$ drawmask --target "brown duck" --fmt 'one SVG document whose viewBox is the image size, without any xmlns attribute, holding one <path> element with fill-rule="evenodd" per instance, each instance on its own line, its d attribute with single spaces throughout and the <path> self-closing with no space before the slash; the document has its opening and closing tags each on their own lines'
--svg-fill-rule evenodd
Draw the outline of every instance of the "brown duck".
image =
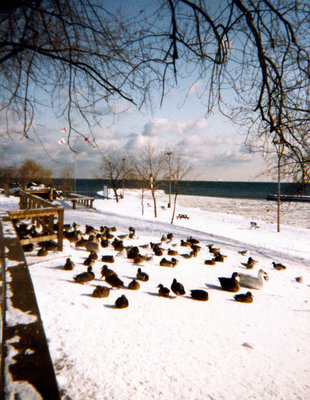
<svg viewBox="0 0 310 400">
<path fill-rule="evenodd" d="M 110 292 L 110 288 L 105 286 L 99 286 L 98 284 L 94 290 L 92 295 L 94 296 L 92 297 L 101 298 L 108 297 Z"/>
<path fill-rule="evenodd" d="M 220 277 L 218 278 L 220 282 L 222 289 L 226 291 L 233 292 L 238 292 L 240 289 L 240 285 L 236 278 L 240 275 L 236 272 L 234 272 L 231 277 L 232 278 L 224 277 Z"/>
<path fill-rule="evenodd" d="M 205 291 L 200 289 L 195 289 L 190 291 L 191 293 L 191 297 L 196 300 L 203 301 L 208 301 L 209 297 L 208 294 L 209 293 Z"/>
<path fill-rule="evenodd" d="M 128 285 L 128 289 L 133 290 L 138 290 L 140 287 L 139 281 L 138 283 L 134 278 Z"/>
<path fill-rule="evenodd" d="M 75 265 L 75 263 L 69 258 L 67 258 L 65 263 L 64 265 L 64 269 L 67 270 L 73 270 L 73 269 Z"/>
<path fill-rule="evenodd" d="M 95 274 L 92 272 L 92 268 L 93 267 L 89 266 L 86 272 L 81 273 L 75 276 L 74 277 L 73 279 L 77 282 L 83 284 L 86 282 L 93 280 L 95 278 Z"/>
<path fill-rule="evenodd" d="M 157 287 L 159 288 L 158 293 L 160 296 L 165 297 L 169 297 L 170 291 L 170 289 L 166 287 L 165 287 L 161 284 L 160 283 Z"/>
<path fill-rule="evenodd" d="M 248 303 L 252 303 L 253 301 L 253 296 L 251 292 L 248 292 L 244 294 L 239 294 L 234 296 L 235 301 L 239 302 Z"/>
<path fill-rule="evenodd" d="M 128 299 L 127 299 L 125 295 L 122 295 L 122 296 L 116 299 L 115 303 L 115 307 L 119 309 L 127 308 L 129 305 Z"/>
</svg>

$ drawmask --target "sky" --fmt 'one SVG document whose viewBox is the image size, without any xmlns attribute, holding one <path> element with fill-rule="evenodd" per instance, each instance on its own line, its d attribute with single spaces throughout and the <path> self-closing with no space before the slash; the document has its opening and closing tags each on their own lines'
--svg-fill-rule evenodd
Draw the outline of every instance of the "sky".
<svg viewBox="0 0 310 400">
<path fill-rule="evenodd" d="M 149 144 L 157 149 L 171 151 L 176 155 L 183 157 L 184 162 L 194 166 L 186 179 L 191 180 L 264 181 L 272 180 L 273 178 L 262 173 L 266 168 L 265 162 L 260 155 L 247 152 L 244 145 L 247 132 L 215 110 L 212 115 L 206 118 L 205 99 L 201 92 L 204 82 L 198 81 L 189 89 L 188 81 L 179 79 L 179 84 L 167 94 L 160 108 L 160 93 L 153 93 L 153 110 L 139 109 L 122 101 L 115 101 L 111 107 L 116 113 L 107 112 L 104 102 L 100 107 L 105 111 L 101 117 L 101 127 L 94 130 L 95 143 L 101 151 L 109 150 L 122 153 L 122 157 L 138 153 L 140 149 Z M 80 136 L 72 137 L 72 146 L 78 153 L 73 153 L 66 144 L 59 144 L 64 136 L 63 128 L 68 129 L 68 124 L 64 117 L 56 117 L 49 107 L 50 99 L 45 97 L 40 100 L 45 106 L 36 116 L 34 123 L 36 134 L 27 139 L 18 137 L 0 138 L 0 156 L 3 165 L 21 164 L 24 160 L 32 159 L 52 170 L 54 178 L 61 177 L 64 169 L 72 168 L 76 178 L 96 178 L 100 173 L 102 158 L 91 140 L 86 141 Z M 62 95 L 66 97 L 65 89 Z"/>
<path fill-rule="evenodd" d="M 237 125 L 217 112 L 209 117 L 205 117 L 206 110 L 195 92 L 189 93 L 185 101 L 185 93 L 183 89 L 179 89 L 168 95 L 161 108 L 154 111 L 138 110 L 133 106 L 118 101 L 112 105 L 117 114 L 110 113 L 102 117 L 102 127 L 96 129 L 94 136 L 98 147 L 103 150 L 108 149 L 121 152 L 124 156 L 137 152 L 149 143 L 156 148 L 171 151 L 177 155 L 183 157 L 186 162 L 194 166 L 190 175 L 185 178 L 191 180 L 264 181 L 271 180 L 270 176 L 260 175 L 266 168 L 265 162 L 259 154 L 249 153 L 244 146 L 245 132 Z M 60 177 L 64 168 L 70 168 L 75 171 L 77 178 L 97 178 L 103 161 L 96 147 L 79 136 L 73 137 L 72 144 L 78 153 L 73 153 L 66 144 L 60 144 L 65 135 L 61 128 L 69 128 L 64 118 L 56 118 L 52 112 L 42 113 L 36 122 L 36 129 L 37 135 L 29 139 L 13 137 L 5 140 L 1 139 L 2 152 L 1 157 L 4 164 L 19 164 L 28 159 L 32 159 L 48 168 L 53 169 L 53 177 Z"/>
</svg>

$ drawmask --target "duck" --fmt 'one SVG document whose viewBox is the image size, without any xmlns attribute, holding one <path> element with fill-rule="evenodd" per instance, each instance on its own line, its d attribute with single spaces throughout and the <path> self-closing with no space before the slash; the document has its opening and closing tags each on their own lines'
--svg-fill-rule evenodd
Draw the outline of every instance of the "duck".
<svg viewBox="0 0 310 400">
<path fill-rule="evenodd" d="M 100 247 L 96 237 L 94 235 L 90 235 L 89 240 L 85 242 L 85 248 L 89 251 L 93 251 L 97 253 L 100 251 Z"/>
<path fill-rule="evenodd" d="M 210 253 L 215 254 L 220 253 L 220 248 L 214 248 L 214 245 L 212 244 L 207 245 L 208 248 Z"/>
<path fill-rule="evenodd" d="M 177 256 L 178 255 L 178 251 L 174 250 L 169 248 L 167 252 L 168 255 L 171 256 Z"/>
<path fill-rule="evenodd" d="M 82 235 L 80 231 L 77 231 L 75 226 L 74 225 L 74 230 L 72 231 L 67 232 L 67 231 L 64 232 L 64 236 L 70 243 L 70 247 L 73 242 L 75 244 L 82 239 Z"/>
<path fill-rule="evenodd" d="M 303 277 L 301 276 L 299 276 L 295 278 L 296 282 L 301 283 L 303 283 Z"/>
<path fill-rule="evenodd" d="M 42 257 L 47 255 L 48 253 L 48 252 L 45 246 L 42 247 L 38 250 L 37 255 L 38 256 Z"/>
<path fill-rule="evenodd" d="M 204 264 L 209 265 L 216 265 L 216 261 L 214 259 L 208 260 L 210 259 L 206 260 L 205 259 Z"/>
<path fill-rule="evenodd" d="M 107 265 L 103 265 L 103 267 L 101 269 L 101 278 L 111 275 L 117 274 L 111 269 L 109 269 Z"/>
<path fill-rule="evenodd" d="M 204 291 L 206 290 L 197 289 L 193 289 L 195 290 L 190 290 L 191 294 L 191 297 L 196 300 L 203 301 L 208 301 L 209 297 L 208 292 Z"/>
<path fill-rule="evenodd" d="M 75 266 L 75 263 L 69 258 L 67 258 L 65 263 L 64 266 L 64 270 L 73 270 Z"/>
<path fill-rule="evenodd" d="M 116 273 L 113 274 L 105 276 L 105 281 L 110 285 L 118 289 L 124 287 L 124 283 L 123 282 L 118 276 Z"/>
<path fill-rule="evenodd" d="M 96 252 L 92 251 L 91 250 L 88 257 L 94 260 L 97 260 L 98 258 L 98 254 Z"/>
<path fill-rule="evenodd" d="M 109 287 L 97 285 L 92 294 L 93 297 L 100 298 L 108 297 L 111 289 Z"/>
<path fill-rule="evenodd" d="M 185 241 L 182 239 L 181 238 L 180 245 L 180 246 L 185 247 L 190 247 L 191 245 L 189 242 Z"/>
<path fill-rule="evenodd" d="M 133 279 L 128 285 L 128 289 L 133 290 L 137 290 L 141 287 L 140 286 L 139 282 L 136 281 L 136 279 Z"/>
<path fill-rule="evenodd" d="M 124 248 L 123 240 L 117 239 L 119 238 L 114 238 L 114 239 L 111 244 L 116 252 L 117 250 L 118 252 L 123 250 Z"/>
<path fill-rule="evenodd" d="M 139 280 L 144 281 L 148 281 L 149 279 L 149 277 L 147 273 L 143 272 L 142 272 L 141 268 L 138 268 L 136 275 L 136 279 Z"/>
<path fill-rule="evenodd" d="M 44 245 L 47 250 L 55 250 L 57 248 L 57 244 L 56 241 L 52 240 L 50 240 L 45 242 L 44 241 Z"/>
<path fill-rule="evenodd" d="M 103 248 L 107 248 L 109 245 L 109 240 L 105 238 L 103 238 L 100 243 L 101 247 Z"/>
<path fill-rule="evenodd" d="M 263 269 L 258 270 L 258 275 L 257 277 L 247 274 L 245 274 L 239 273 L 239 282 L 242 287 L 245 287 L 259 290 L 263 288 L 264 286 L 264 275 L 268 275 L 267 274 Z"/>
<path fill-rule="evenodd" d="M 144 262 L 146 258 L 146 257 L 142 255 L 140 254 L 141 253 L 137 254 L 133 261 L 135 265 L 136 264 L 140 264 Z"/>
<path fill-rule="evenodd" d="M 101 257 L 101 261 L 109 263 L 114 263 L 114 259 L 113 255 L 104 255 Z"/>
<path fill-rule="evenodd" d="M 168 241 L 172 241 L 174 236 L 173 237 L 173 233 L 168 233 L 167 235 L 167 239 Z"/>
<path fill-rule="evenodd" d="M 185 290 L 183 284 L 179 282 L 174 278 L 172 283 L 171 286 L 171 290 L 178 296 L 184 295 L 185 294 Z"/>
<path fill-rule="evenodd" d="M 248 269 L 252 269 L 254 268 L 254 264 L 255 265 L 259 262 L 255 260 L 251 257 L 249 257 L 246 263 L 240 263 Z"/>
<path fill-rule="evenodd" d="M 94 280 L 95 276 L 95 275 L 92 271 L 92 266 L 89 266 L 87 270 L 87 272 L 84 272 L 77 275 L 73 278 L 76 282 L 84 284 L 86 282 L 90 282 L 88 281 Z"/>
<path fill-rule="evenodd" d="M 95 262 L 95 260 L 94 260 L 88 256 L 85 260 L 84 259 L 83 265 L 88 266 L 93 266 Z"/>
<path fill-rule="evenodd" d="M 194 238 L 191 236 L 187 238 L 187 242 L 191 244 L 192 245 L 197 245 L 199 242 L 199 240 Z"/>
<path fill-rule="evenodd" d="M 160 262 L 160 266 L 169 267 L 173 267 L 178 263 L 176 262 L 179 261 L 174 258 L 170 259 L 172 260 L 165 259 L 167 258 L 162 258 Z"/>
<path fill-rule="evenodd" d="M 122 296 L 116 299 L 115 304 L 115 308 L 121 309 L 126 308 L 130 305 L 129 304 L 128 300 L 125 295 L 122 295 Z"/>
<path fill-rule="evenodd" d="M 222 289 L 226 291 L 233 292 L 238 292 L 240 289 L 240 285 L 236 278 L 240 275 L 236 272 L 234 272 L 231 277 L 232 278 L 224 277 L 220 277 L 218 278 L 220 282 Z"/>
<path fill-rule="evenodd" d="M 135 259 L 136 257 L 139 253 L 139 248 L 136 246 L 131 247 L 127 248 L 127 258 L 130 259 Z"/>
<path fill-rule="evenodd" d="M 239 302 L 248 303 L 252 303 L 253 301 L 253 297 L 252 293 L 248 291 L 244 294 L 239 294 L 234 296 L 235 301 Z"/>
<path fill-rule="evenodd" d="M 224 261 L 226 257 L 226 256 L 223 255 L 219 253 L 216 253 L 214 257 L 214 261 L 219 262 L 224 262 Z"/>
<path fill-rule="evenodd" d="M 33 243 L 28 243 L 30 244 L 26 244 L 22 246 L 24 252 L 32 252 L 34 250 L 34 246 Z"/>
<path fill-rule="evenodd" d="M 242 250 L 238 251 L 238 253 L 244 256 L 246 256 L 248 252 L 248 250 L 246 249 L 244 250 Z"/>
<path fill-rule="evenodd" d="M 169 297 L 170 291 L 170 289 L 166 287 L 163 286 L 163 284 L 160 284 L 156 287 L 159 288 L 158 293 L 160 296 L 165 297 Z"/>
<path fill-rule="evenodd" d="M 273 266 L 276 270 L 285 270 L 286 268 L 286 266 L 282 265 L 284 264 L 272 262 Z"/>
</svg>

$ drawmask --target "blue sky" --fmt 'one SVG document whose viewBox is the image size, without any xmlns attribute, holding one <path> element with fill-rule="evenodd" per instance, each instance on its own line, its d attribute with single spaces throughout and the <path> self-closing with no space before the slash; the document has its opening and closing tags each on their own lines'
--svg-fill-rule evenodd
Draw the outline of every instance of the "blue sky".
<svg viewBox="0 0 310 400">
<path fill-rule="evenodd" d="M 185 161 L 195 166 L 188 179 L 203 180 L 230 180 L 234 181 L 245 180 L 270 180 L 270 177 L 258 177 L 259 173 L 265 169 L 265 163 L 258 154 L 249 154 L 244 147 L 245 133 L 237 126 L 216 111 L 210 118 L 205 118 L 205 108 L 194 92 L 189 94 L 184 104 L 184 90 L 180 89 L 168 95 L 163 104 L 162 108 L 152 112 L 143 110 L 139 111 L 134 106 L 128 105 L 123 102 L 113 103 L 113 109 L 120 111 L 115 115 L 111 113 L 102 117 L 102 127 L 95 130 L 96 142 L 100 149 L 118 151 L 126 156 L 133 152 L 137 154 L 138 150 L 149 143 L 159 149 L 168 149 L 183 157 Z M 68 127 L 65 119 L 55 117 L 52 112 L 45 112 L 35 121 L 37 136 L 33 136 L 31 140 L 27 139 L 2 140 L 3 153 L 2 158 L 3 162 L 20 164 L 24 159 L 33 159 L 47 167 L 54 170 L 54 177 L 60 176 L 62 168 L 74 167 L 75 156 L 66 145 L 59 145 L 59 141 L 64 135 L 60 128 Z M 100 169 L 101 158 L 96 149 L 79 137 L 73 138 L 73 146 L 79 151 L 76 156 L 77 164 L 77 177 L 84 178 L 95 178 Z"/>
<path fill-rule="evenodd" d="M 154 110 L 138 109 L 121 101 L 112 103 L 112 107 L 118 114 L 107 113 L 101 116 L 101 128 L 96 128 L 94 134 L 97 146 L 103 151 L 108 150 L 117 151 L 128 157 L 132 152 L 137 154 L 139 149 L 149 143 L 159 149 L 167 149 L 183 157 L 185 161 L 195 166 L 191 174 L 187 179 L 204 180 L 220 180 L 239 181 L 270 180 L 269 176 L 257 176 L 266 168 L 264 160 L 257 154 L 249 154 L 245 149 L 244 144 L 246 132 L 215 110 L 211 116 L 206 118 L 206 110 L 204 98 L 200 92 L 203 83 L 199 81 L 189 90 L 189 81 L 179 79 L 179 86 L 168 93 L 159 109 L 160 93 L 153 93 Z M 60 145 L 59 141 L 64 135 L 60 128 L 69 126 L 63 117 L 57 118 L 48 106 L 41 109 L 37 115 L 34 122 L 36 133 L 29 139 L 14 137 L 0 139 L 0 154 L 3 164 L 19 164 L 28 159 L 33 159 L 54 171 L 54 177 L 59 177 L 63 168 L 74 168 L 75 158 L 77 166 L 77 178 L 95 178 L 98 174 L 102 161 L 97 149 L 80 137 L 73 138 L 72 143 L 78 152 L 76 156 L 71 152 L 67 145 Z M 132 2 L 138 9 L 146 5 L 144 1 Z M 50 98 L 42 98 L 42 104 L 49 104 Z M 101 108 L 106 110 L 106 104 L 102 103 Z M 113 8 L 116 2 L 111 2 Z"/>
</svg>

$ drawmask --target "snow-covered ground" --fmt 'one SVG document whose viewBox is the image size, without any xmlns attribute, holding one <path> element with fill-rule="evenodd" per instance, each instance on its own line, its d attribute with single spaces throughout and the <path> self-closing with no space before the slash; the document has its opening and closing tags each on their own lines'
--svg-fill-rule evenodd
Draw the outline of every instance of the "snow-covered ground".
<svg viewBox="0 0 310 400">
<path fill-rule="evenodd" d="M 231 400 L 310 399 L 310 393 L 310 295 L 310 204 L 285 204 L 280 234 L 276 232 L 275 204 L 270 202 L 185 196 L 179 197 L 176 214 L 187 214 L 189 219 L 175 220 L 174 225 L 170 224 L 172 210 L 167 208 L 167 196 L 159 192 L 158 219 L 154 218 L 151 197 L 145 200 L 143 217 L 141 213 L 141 200 L 137 191 L 125 191 L 125 197 L 117 205 L 114 200 L 94 200 L 95 210 L 73 209 L 65 203 L 65 223 L 79 223 L 83 232 L 86 225 L 116 227 L 115 235 L 127 234 L 130 226 L 136 228 L 136 238 L 123 240 L 125 245 L 143 245 L 160 241 L 165 249 L 171 248 L 178 251 L 179 264 L 173 268 L 158 266 L 162 257 L 154 256 L 150 247 L 140 247 L 141 253 L 154 257 L 139 267 L 150 275 L 149 281 L 140 283 L 140 290 L 112 289 L 108 298 L 93 298 L 92 293 L 96 285 L 108 286 L 101 277 L 102 255 L 114 255 L 115 262 L 107 265 L 117 272 L 126 285 L 135 277 L 138 267 L 123 254 L 116 253 L 112 246 L 100 249 L 100 255 L 94 266 L 95 280 L 83 285 L 73 282 L 73 276 L 87 269 L 83 264 L 88 252 L 65 241 L 63 253 L 51 252 L 44 258 L 36 256 L 37 250 L 26 254 L 59 385 L 64 399 L 81 400 L 215 399 Z M 218 276 L 230 277 L 233 272 L 246 272 L 256 276 L 259 268 L 263 268 L 270 276 L 262 290 L 251 290 L 254 296 L 253 304 L 244 304 L 234 301 L 234 294 L 220 289 Z M 169 288 L 174 278 L 183 283 L 186 291 L 185 296 L 176 296 L 171 292 L 169 299 L 158 296 L 157 286 L 161 283 Z M 227 257 L 224 262 L 212 266 L 203 264 L 205 260 L 213 258 L 206 245 L 213 243 Z M 190 237 L 198 239 L 201 250 L 196 258 L 184 258 L 191 251 L 179 243 Z M 202 302 L 191 299 L 190 289 L 202 289 L 209 292 L 209 301 Z M 114 307 L 115 300 L 123 294 L 129 299 L 129 308 L 119 310 Z M 1 209 L 14 208 L 14 198 L 7 199 L 0 197 Z M 260 262 L 248 272 L 243 265 L 250 256 Z M 68 256 L 76 263 L 74 271 L 66 271 L 62 268 Z M 284 263 L 287 270 L 278 271 L 273 268 L 272 261 Z M 161 242 L 161 236 L 174 233 L 171 243 Z M 258 222 L 259 229 L 250 229 L 250 221 Z M 238 251 L 246 249 L 249 253 L 243 257 Z M 295 280 L 296 276 L 303 276 L 302 284 Z M 244 293 L 249 289 L 241 288 L 240 293 Z"/>
</svg>

